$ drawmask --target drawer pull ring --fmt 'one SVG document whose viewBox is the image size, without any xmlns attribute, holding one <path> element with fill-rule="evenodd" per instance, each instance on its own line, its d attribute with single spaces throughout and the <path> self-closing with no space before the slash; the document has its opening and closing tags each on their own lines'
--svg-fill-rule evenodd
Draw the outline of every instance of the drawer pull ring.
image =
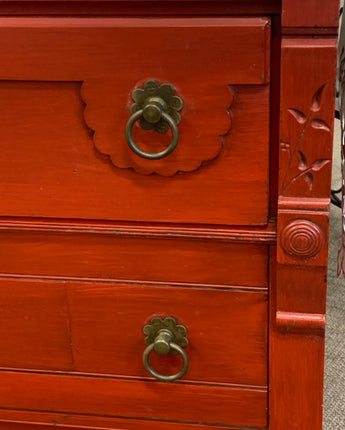
<svg viewBox="0 0 345 430">
<path fill-rule="evenodd" d="M 143 116 L 145 110 L 139 110 L 131 116 L 127 124 L 126 129 L 126 137 L 129 147 L 138 155 L 144 158 L 153 160 L 160 159 L 166 157 L 174 151 L 178 143 L 179 138 L 179 134 L 178 129 L 172 118 L 169 115 L 162 111 L 161 114 L 162 118 L 166 120 L 171 127 L 173 136 L 171 142 L 168 147 L 164 150 L 160 152 L 156 153 L 150 153 L 145 151 L 138 147 L 134 141 L 132 134 L 132 128 L 134 124 L 139 118 Z M 147 106 L 150 108 L 150 105 Z"/>
<path fill-rule="evenodd" d="M 183 348 L 188 345 L 188 341 L 186 337 L 187 329 L 181 325 L 177 325 L 176 321 L 173 317 L 168 317 L 163 320 L 157 317 L 151 320 L 151 325 L 145 326 L 143 331 L 147 336 L 145 341 L 148 345 L 143 354 L 143 363 L 145 368 L 151 375 L 160 380 L 166 382 L 170 382 L 182 377 L 187 371 L 189 367 L 189 360 L 187 355 Z M 153 350 L 159 354 L 164 355 L 170 353 L 179 353 L 183 359 L 183 365 L 180 371 L 172 375 L 163 375 L 155 371 L 150 365 L 149 360 L 150 355 Z"/>
<path fill-rule="evenodd" d="M 132 114 L 127 123 L 125 133 L 127 142 L 130 148 L 138 155 L 144 158 L 153 160 L 165 158 L 175 150 L 179 141 L 179 134 L 178 125 L 181 119 L 179 112 L 183 106 L 183 102 L 181 98 L 176 96 L 174 87 L 169 84 L 160 85 L 155 81 L 150 80 L 145 83 L 144 89 L 139 88 L 133 91 L 132 97 L 135 102 L 131 107 Z M 141 127 L 146 130 L 154 129 L 161 133 L 167 132 L 170 126 L 172 133 L 172 138 L 170 143 L 163 151 L 155 153 L 147 152 L 138 147 L 133 138 L 132 131 L 134 124 L 138 120 Z"/>
</svg>

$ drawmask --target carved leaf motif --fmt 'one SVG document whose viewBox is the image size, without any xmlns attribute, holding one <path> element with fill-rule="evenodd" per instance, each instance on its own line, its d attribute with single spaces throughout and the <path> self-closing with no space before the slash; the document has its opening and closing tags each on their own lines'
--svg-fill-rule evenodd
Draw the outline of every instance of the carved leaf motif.
<svg viewBox="0 0 345 430">
<path fill-rule="evenodd" d="M 319 88 L 316 92 L 313 97 L 312 103 L 311 110 L 315 112 L 320 110 L 321 103 L 323 91 L 324 91 L 326 84 L 325 84 Z"/>
<path fill-rule="evenodd" d="M 311 126 L 315 129 L 322 129 L 326 131 L 331 132 L 331 128 L 322 120 L 318 119 L 314 119 L 311 123 Z"/>
<path fill-rule="evenodd" d="M 284 157 L 286 163 L 289 163 L 291 159 L 291 156 L 290 143 L 282 142 L 280 142 L 281 150 L 281 156 Z"/>
<path fill-rule="evenodd" d="M 327 84 L 324 84 L 316 91 L 312 98 L 312 102 L 310 107 L 310 111 L 307 116 L 302 112 L 294 108 L 287 109 L 290 114 L 295 118 L 298 123 L 303 124 L 299 133 L 291 142 L 291 150 L 283 141 L 281 144 L 281 152 L 289 152 L 289 161 L 282 184 L 282 195 L 285 195 L 287 188 L 301 179 L 308 185 L 310 191 L 312 191 L 314 186 L 315 173 L 321 170 L 326 165 L 331 161 L 328 159 L 318 159 L 312 163 L 308 162 L 305 150 L 301 151 L 304 147 L 304 140 L 306 135 L 308 136 L 307 130 L 311 127 L 317 130 L 324 130 L 331 134 L 331 128 L 324 120 L 316 117 L 317 113 L 315 113 L 320 111 L 324 92 Z"/>
<path fill-rule="evenodd" d="M 311 172 L 307 172 L 304 176 L 305 179 L 308 185 L 310 190 L 312 190 L 313 186 L 314 178 L 312 173 Z"/>
<path fill-rule="evenodd" d="M 312 169 L 313 171 L 317 171 L 321 170 L 324 166 L 330 163 L 330 160 L 324 159 L 323 159 L 315 161 L 312 165 Z"/>
<path fill-rule="evenodd" d="M 283 142 L 280 142 L 280 144 L 282 152 L 287 153 L 289 157 L 290 160 L 291 156 L 290 143 L 285 142 L 281 141 Z"/>
<path fill-rule="evenodd" d="M 304 124 L 306 121 L 306 115 L 300 111 L 296 109 L 290 108 L 288 110 L 293 117 L 299 122 L 297 123 Z"/>
<path fill-rule="evenodd" d="M 299 167 L 300 170 L 305 170 L 307 167 L 307 159 L 305 155 L 302 151 L 299 151 L 300 158 Z"/>
</svg>

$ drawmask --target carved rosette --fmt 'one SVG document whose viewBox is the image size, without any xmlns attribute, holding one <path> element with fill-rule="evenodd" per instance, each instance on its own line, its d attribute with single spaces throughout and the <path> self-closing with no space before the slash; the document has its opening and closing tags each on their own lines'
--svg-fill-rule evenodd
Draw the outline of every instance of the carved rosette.
<svg viewBox="0 0 345 430">
<path fill-rule="evenodd" d="M 319 225 L 308 220 L 294 220 L 286 225 L 282 230 L 280 238 L 283 250 L 292 257 L 296 259 L 310 259 L 316 257 L 321 251 L 325 243 L 325 239 L 324 234 Z"/>
</svg>

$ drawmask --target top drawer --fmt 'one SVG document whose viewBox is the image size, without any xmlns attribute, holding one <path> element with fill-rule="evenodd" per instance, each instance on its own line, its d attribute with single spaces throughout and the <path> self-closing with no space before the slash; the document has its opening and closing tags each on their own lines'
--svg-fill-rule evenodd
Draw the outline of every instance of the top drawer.
<svg viewBox="0 0 345 430">
<path fill-rule="evenodd" d="M 268 211 L 270 22 L 267 18 L 0 18 L 0 111 L 2 126 L 0 161 L 1 180 L 0 185 L 1 206 L 0 216 L 40 217 L 241 225 L 266 224 Z M 143 158 L 132 151 L 126 142 L 125 129 L 130 116 L 133 90 L 144 87 L 146 81 L 155 81 L 159 87 L 148 87 L 154 96 L 162 96 L 160 85 L 170 83 L 183 101 L 177 148 L 165 158 L 153 160 Z M 146 152 L 158 153 L 168 146 L 176 132 L 161 133 L 140 128 L 140 120 L 133 122 L 132 135 L 135 143 Z M 176 101 L 168 90 L 167 106 L 171 107 Z M 137 91 L 136 101 L 141 102 L 142 92 Z"/>
</svg>

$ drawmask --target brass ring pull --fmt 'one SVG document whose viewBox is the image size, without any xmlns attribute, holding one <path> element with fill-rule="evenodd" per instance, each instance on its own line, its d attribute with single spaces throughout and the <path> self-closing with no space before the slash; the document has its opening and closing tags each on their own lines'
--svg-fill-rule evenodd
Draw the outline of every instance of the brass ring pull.
<svg viewBox="0 0 345 430">
<path fill-rule="evenodd" d="M 188 371 L 189 365 L 189 359 L 183 348 L 188 345 L 188 341 L 186 337 L 187 331 L 186 327 L 177 324 L 176 320 L 172 317 L 168 317 L 163 319 L 156 317 L 151 320 L 151 324 L 144 327 L 144 332 L 147 336 L 145 340 L 146 344 L 148 345 L 143 354 L 143 363 L 145 368 L 151 375 L 160 380 L 166 382 L 170 382 L 182 377 Z M 183 366 L 176 374 L 170 375 L 163 375 L 155 371 L 149 363 L 149 359 L 150 355 L 153 350 L 159 354 L 164 355 L 170 353 L 179 353 L 183 359 Z"/>
<path fill-rule="evenodd" d="M 171 142 L 167 148 L 162 151 L 157 153 L 153 153 L 147 152 L 138 147 L 134 141 L 132 134 L 132 129 L 135 122 L 139 119 L 144 116 L 144 109 L 140 109 L 131 116 L 126 126 L 126 137 L 129 147 L 138 155 L 144 158 L 154 160 L 160 159 L 166 157 L 174 151 L 177 146 L 179 139 L 179 133 L 178 128 L 172 117 L 163 111 L 160 112 L 161 118 L 165 120 L 169 125 L 172 131 L 172 138 Z M 149 104 L 148 107 L 152 107 Z"/>
<path fill-rule="evenodd" d="M 175 88 L 171 85 L 167 83 L 160 85 L 155 80 L 149 80 L 144 84 L 144 88 L 137 88 L 133 91 L 132 96 L 134 103 L 130 108 L 132 115 L 129 119 L 126 126 L 125 133 L 126 139 L 129 146 L 136 154 L 146 159 L 155 160 L 165 158 L 175 150 L 179 141 L 179 134 L 178 125 L 182 119 L 179 112 L 183 107 L 183 100 L 179 97 L 175 95 Z M 172 139 L 167 148 L 160 152 L 155 153 L 147 152 L 138 147 L 133 138 L 132 131 L 134 125 L 137 120 L 142 129 L 149 130 L 154 129 L 160 133 L 166 133 L 171 127 L 172 133 Z"/>
<path fill-rule="evenodd" d="M 183 358 L 183 366 L 180 371 L 175 374 L 171 375 L 164 375 L 160 374 L 153 369 L 149 363 L 149 358 L 150 354 L 154 349 L 154 344 L 149 345 L 145 350 L 143 356 L 143 362 L 146 369 L 151 375 L 160 380 L 166 382 L 171 382 L 177 379 L 182 377 L 187 371 L 189 367 L 189 360 L 187 355 L 185 351 L 175 343 L 170 343 L 170 349 L 174 350 L 181 354 Z"/>
</svg>

